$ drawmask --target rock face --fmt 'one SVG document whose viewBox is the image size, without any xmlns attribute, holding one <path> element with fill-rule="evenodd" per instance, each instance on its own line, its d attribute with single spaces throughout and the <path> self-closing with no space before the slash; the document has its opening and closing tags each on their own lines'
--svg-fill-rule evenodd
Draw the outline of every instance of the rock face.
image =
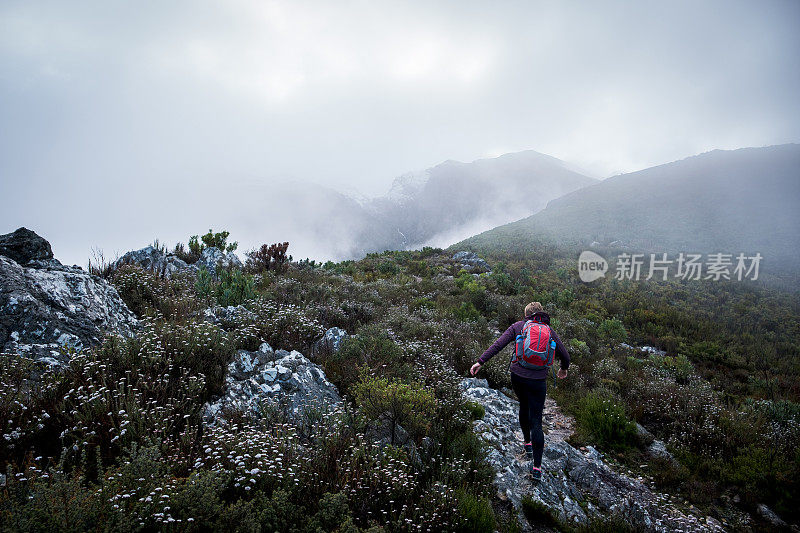
<svg viewBox="0 0 800 533">
<path fill-rule="evenodd" d="M 30 355 L 35 358 L 48 358 L 48 362 L 64 361 L 58 350 L 63 346 L 82 348 L 99 343 L 105 329 L 122 334 L 130 334 L 137 322 L 113 287 L 85 273 L 75 272 L 68 268 L 61 270 L 52 268 L 42 269 L 26 269 L 4 257 L 0 257 L 0 341 L 4 352 L 18 352 Z"/>
<path fill-rule="evenodd" d="M 151 246 L 148 246 L 139 250 L 128 252 L 115 262 L 115 268 L 128 264 L 138 265 L 144 269 L 153 271 L 163 275 L 169 277 L 180 271 L 186 270 L 190 267 L 186 262 L 171 253 L 166 253 Z"/>
<path fill-rule="evenodd" d="M 322 338 L 317 341 L 314 345 L 314 353 L 318 353 L 325 350 L 333 352 L 338 352 L 343 342 L 348 336 L 346 331 L 338 327 L 334 327 L 327 330 Z"/>
<path fill-rule="evenodd" d="M 139 323 L 122 300 L 114 287 L 98 277 L 90 275 L 78 267 L 65 267 L 52 257 L 48 242 L 37 236 L 27 240 L 35 244 L 39 238 L 47 245 L 38 244 L 38 252 L 27 253 L 24 257 L 32 257 L 25 266 L 6 256 L 0 256 L 0 346 L 3 352 L 24 354 L 54 365 L 63 364 L 68 358 L 61 348 L 85 348 L 99 343 L 105 331 L 129 335 Z M 22 247 L 30 252 L 32 247 Z"/>
<path fill-rule="evenodd" d="M 757 505 L 757 513 L 766 521 L 772 526 L 780 529 L 784 529 L 788 527 L 788 524 L 784 521 L 773 511 L 769 507 L 762 503 Z"/>
<path fill-rule="evenodd" d="M 481 403 L 485 409 L 485 418 L 474 422 L 474 430 L 490 447 L 488 460 L 497 470 L 495 485 L 498 497 L 512 502 L 516 509 L 520 509 L 523 496 L 528 495 L 534 500 L 544 504 L 563 521 L 580 525 L 588 525 L 592 517 L 616 514 L 640 531 L 722 531 L 720 525 L 713 519 L 704 519 L 681 511 L 664 495 L 654 492 L 641 481 L 614 471 L 603 459 L 602 455 L 590 445 L 580 452 L 565 441 L 570 432 L 563 429 L 564 424 L 557 420 L 555 404 L 549 398 L 545 408 L 545 447 L 543 459 L 544 478 L 537 486 L 531 483 L 522 447 L 522 435 L 518 427 L 518 402 L 489 387 L 484 379 L 466 378 L 461 382 L 468 399 Z M 520 521 L 527 526 L 527 522 L 520 511 Z"/>
<path fill-rule="evenodd" d="M 23 265 L 35 260 L 46 261 L 53 259 L 53 253 L 49 242 L 32 231 L 22 227 L 12 233 L 0 235 L 0 255 L 8 257 L 18 263 Z"/>
<path fill-rule="evenodd" d="M 214 247 L 205 248 L 197 262 L 190 265 L 172 253 L 167 253 L 151 246 L 127 253 L 115 262 L 115 268 L 127 264 L 135 264 L 145 269 L 153 271 L 168 277 L 182 271 L 197 271 L 204 266 L 211 274 L 216 276 L 217 268 L 243 268 L 242 261 L 232 252 L 225 253 Z"/>
<path fill-rule="evenodd" d="M 225 420 L 227 411 L 241 411 L 255 418 L 259 418 L 265 409 L 277 408 L 283 410 L 290 418 L 299 415 L 305 406 L 332 407 L 340 404 L 341 399 L 335 386 L 328 381 L 323 371 L 297 351 L 274 350 L 264 342 L 256 353 L 240 350 L 229 365 L 224 395 L 215 401 L 207 404 L 204 415 L 207 423 L 211 424 Z"/>
<path fill-rule="evenodd" d="M 475 252 L 460 251 L 455 253 L 452 257 L 453 260 L 461 263 L 462 268 L 468 272 L 475 273 L 486 272 L 490 272 L 491 268 L 487 262 L 479 257 Z"/>
<path fill-rule="evenodd" d="M 243 264 L 234 252 L 225 253 L 215 247 L 210 247 L 204 249 L 198 261 L 190 266 L 198 270 L 204 266 L 212 275 L 216 275 L 216 271 L 218 267 L 223 269 L 232 268 L 242 268 Z"/>
</svg>

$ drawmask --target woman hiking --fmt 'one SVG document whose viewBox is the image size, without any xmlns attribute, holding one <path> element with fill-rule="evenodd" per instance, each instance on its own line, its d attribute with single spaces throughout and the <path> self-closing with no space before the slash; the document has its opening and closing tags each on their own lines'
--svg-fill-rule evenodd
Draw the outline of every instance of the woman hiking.
<svg viewBox="0 0 800 533">
<path fill-rule="evenodd" d="M 514 323 L 485 351 L 471 368 L 470 373 L 474 376 L 485 363 L 512 341 L 516 341 L 515 353 L 510 366 L 512 387 L 519 400 L 519 421 L 524 439 L 524 448 L 527 459 L 531 460 L 530 471 L 535 481 L 540 481 L 542 477 L 541 463 L 544 445 L 544 436 L 542 428 L 542 417 L 545 400 L 547 377 L 555 355 L 560 359 L 560 369 L 557 374 L 560 379 L 566 378 L 570 359 L 569 354 L 558 336 L 549 326 L 550 318 L 539 302 L 532 302 L 526 306 L 524 319 Z"/>
</svg>

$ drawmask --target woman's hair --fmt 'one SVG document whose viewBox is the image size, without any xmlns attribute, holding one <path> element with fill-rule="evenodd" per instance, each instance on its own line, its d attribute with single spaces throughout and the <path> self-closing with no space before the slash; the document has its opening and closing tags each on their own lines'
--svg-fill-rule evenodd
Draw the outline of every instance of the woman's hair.
<svg viewBox="0 0 800 533">
<path fill-rule="evenodd" d="M 525 307 L 525 311 L 524 313 L 526 317 L 532 315 L 537 312 L 543 312 L 543 305 L 539 302 L 531 302 Z"/>
</svg>

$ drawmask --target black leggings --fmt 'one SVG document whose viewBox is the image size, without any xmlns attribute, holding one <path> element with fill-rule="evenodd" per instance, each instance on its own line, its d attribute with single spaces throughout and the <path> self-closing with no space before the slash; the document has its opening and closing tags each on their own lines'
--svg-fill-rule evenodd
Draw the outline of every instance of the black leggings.
<svg viewBox="0 0 800 533">
<path fill-rule="evenodd" d="M 542 418 L 547 386 L 546 379 L 530 379 L 521 377 L 512 372 L 511 377 L 512 387 L 519 400 L 520 407 L 519 414 L 519 421 L 523 434 L 525 443 L 532 441 L 534 457 L 534 466 L 541 467 L 544 444 L 544 436 L 542 426 Z"/>
</svg>

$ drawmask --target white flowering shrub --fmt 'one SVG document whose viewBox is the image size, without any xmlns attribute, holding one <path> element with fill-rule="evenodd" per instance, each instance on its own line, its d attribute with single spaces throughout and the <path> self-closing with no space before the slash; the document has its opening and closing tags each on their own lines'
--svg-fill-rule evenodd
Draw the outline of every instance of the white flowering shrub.
<svg viewBox="0 0 800 533">
<path fill-rule="evenodd" d="M 242 324 L 247 327 L 246 334 L 252 338 L 256 338 L 271 345 L 290 350 L 295 349 L 303 351 L 308 351 L 315 341 L 323 336 L 326 328 L 317 320 L 308 316 L 302 307 L 292 304 L 281 304 L 262 298 L 249 302 L 246 307 L 256 315 L 250 325 Z"/>
<path fill-rule="evenodd" d="M 196 296 L 194 275 L 189 272 L 177 273 L 168 279 L 151 270 L 144 269 L 136 265 L 123 265 L 112 274 L 111 281 L 130 310 L 140 317 L 145 316 L 162 316 L 166 318 L 175 320 L 187 317 L 201 308 L 201 303 Z"/>
</svg>

